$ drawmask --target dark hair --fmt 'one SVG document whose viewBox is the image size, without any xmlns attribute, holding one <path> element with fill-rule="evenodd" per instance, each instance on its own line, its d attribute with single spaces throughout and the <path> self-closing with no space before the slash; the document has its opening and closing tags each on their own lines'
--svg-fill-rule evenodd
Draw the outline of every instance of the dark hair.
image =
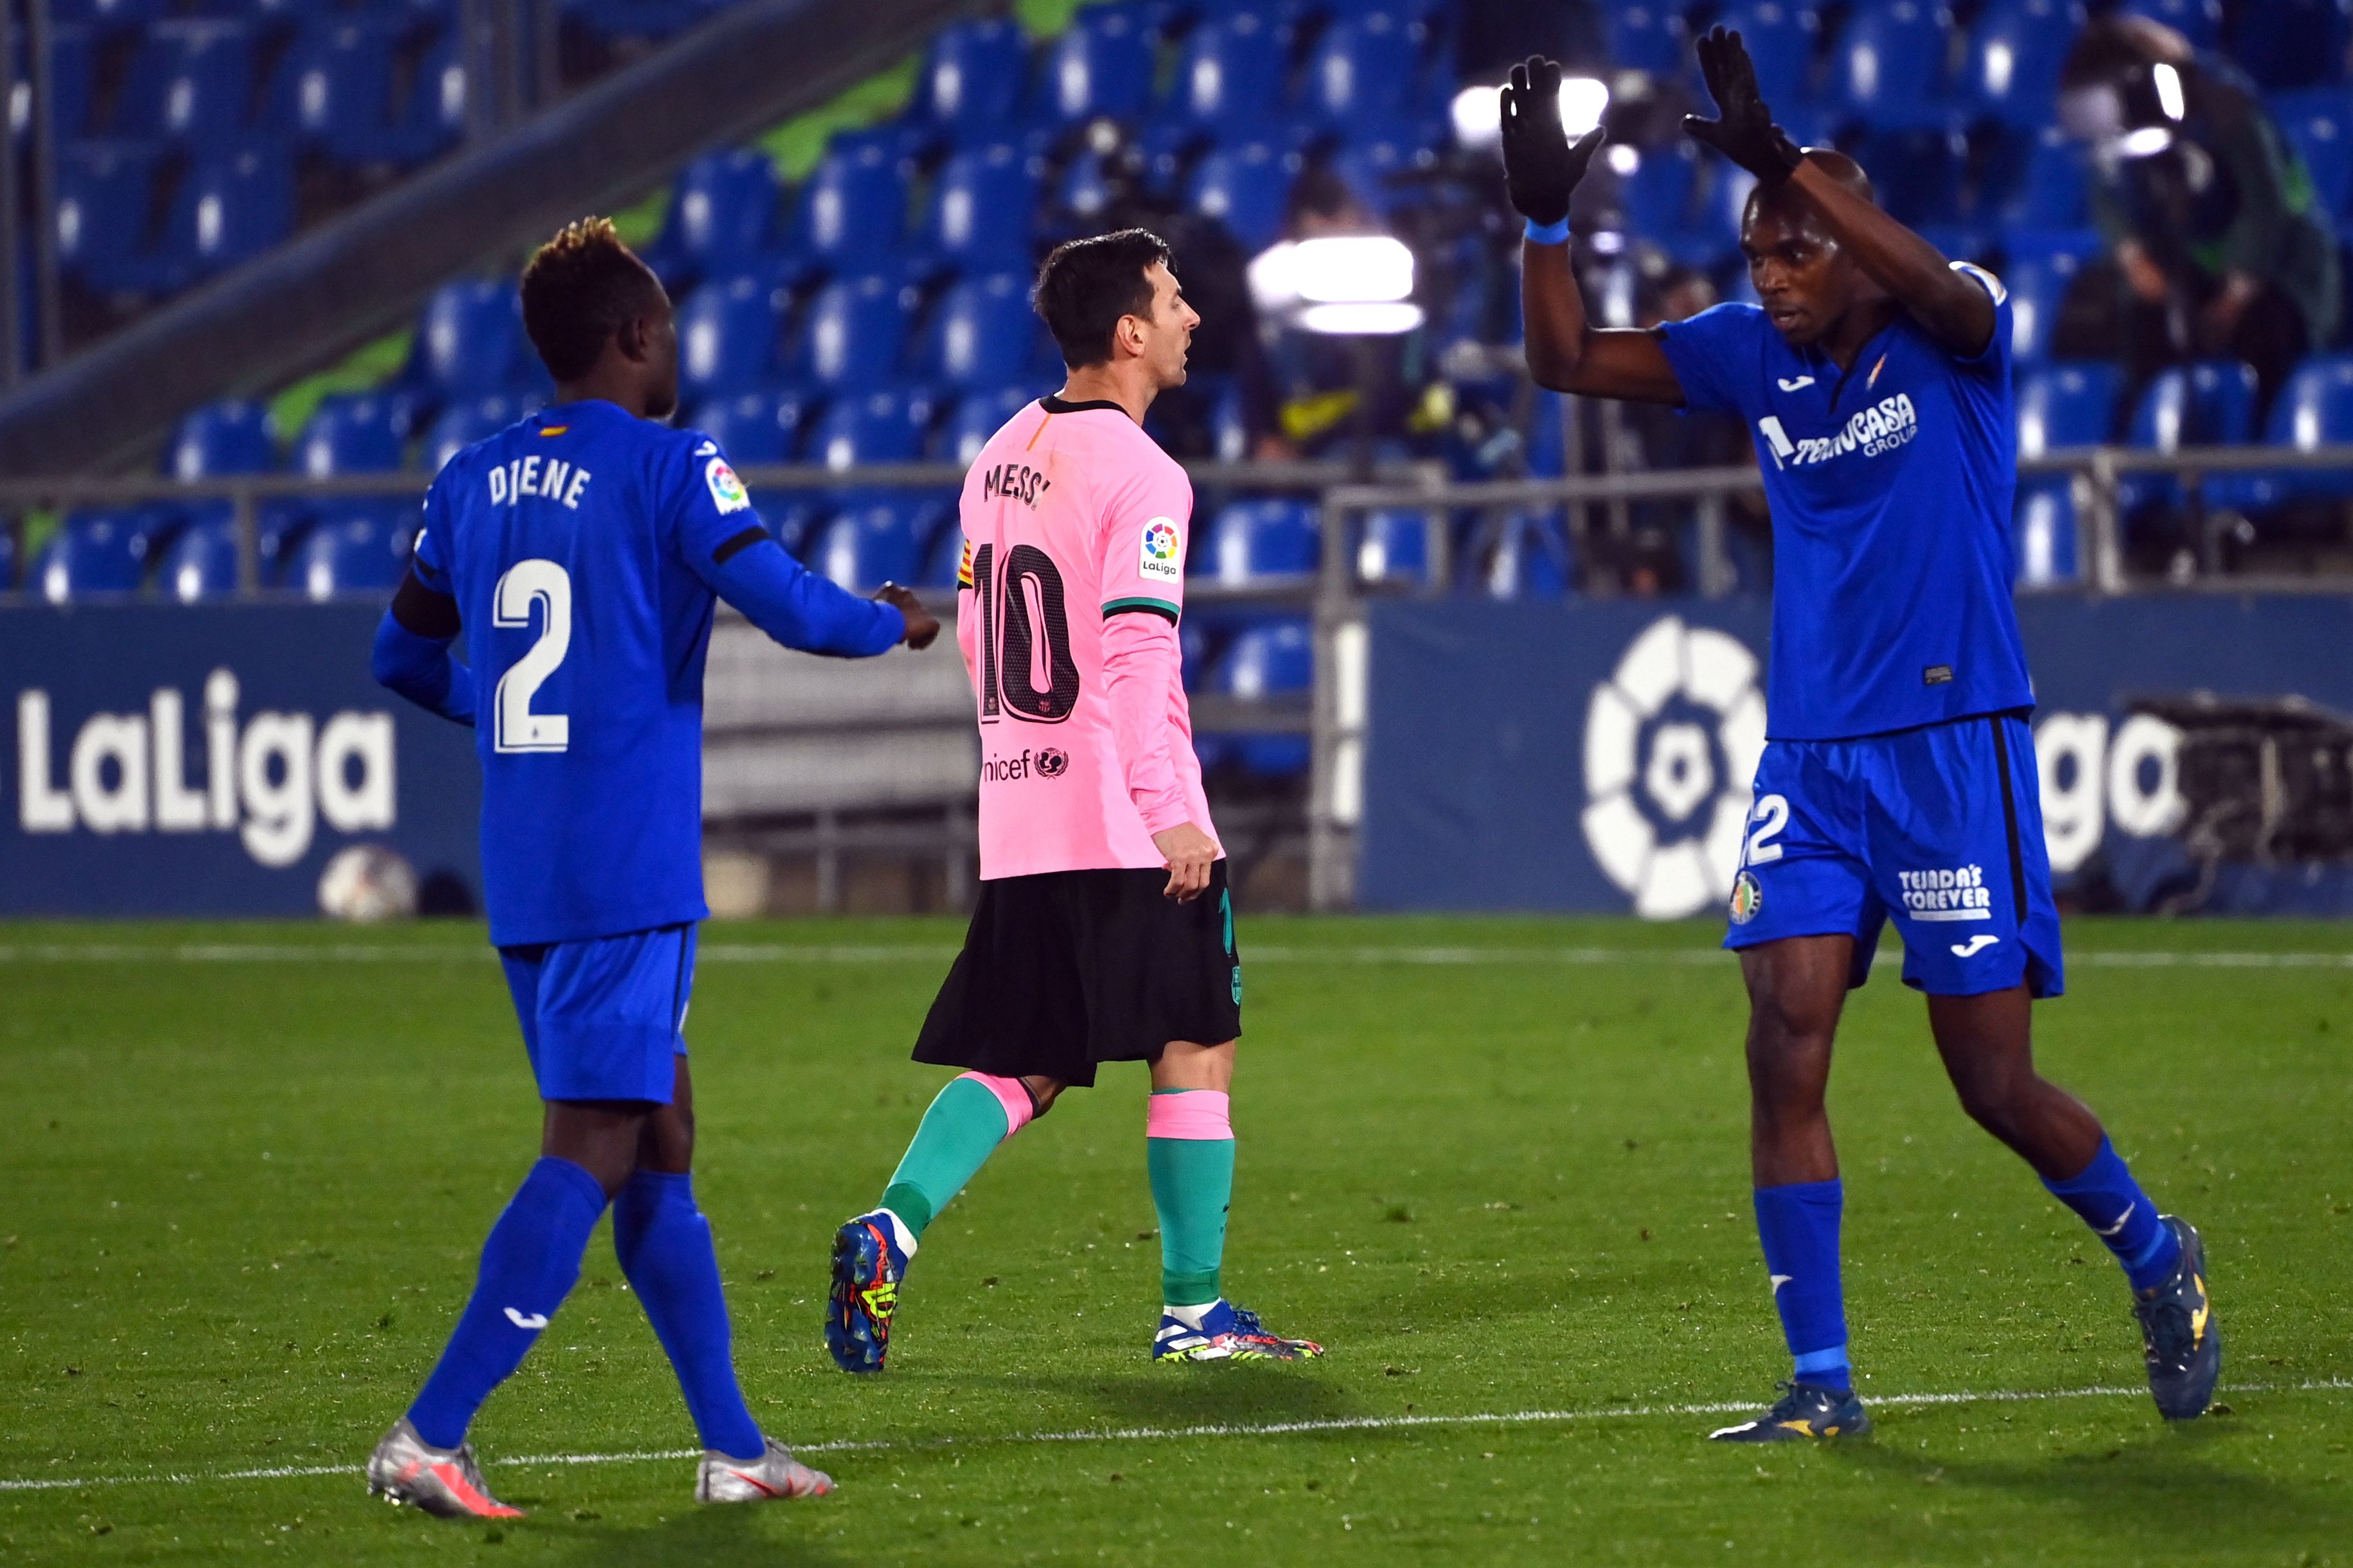
<svg viewBox="0 0 2353 1568">
<path fill-rule="evenodd" d="M 1147 229 L 1129 228 L 1101 236 L 1068 241 L 1057 247 L 1042 264 L 1032 297 L 1032 305 L 1052 332 L 1068 368 L 1076 369 L 1103 363 L 1110 357 L 1113 332 L 1122 316 L 1149 314 L 1153 288 L 1145 274 L 1155 263 L 1173 267 L 1173 254 L 1167 243 Z"/>
<path fill-rule="evenodd" d="M 609 219 L 591 216 L 568 225 L 535 252 L 522 272 L 520 289 L 525 330 L 549 372 L 559 383 L 587 374 L 620 327 L 656 306 L 662 295 L 658 280 L 643 262 L 623 244 Z"/>
</svg>

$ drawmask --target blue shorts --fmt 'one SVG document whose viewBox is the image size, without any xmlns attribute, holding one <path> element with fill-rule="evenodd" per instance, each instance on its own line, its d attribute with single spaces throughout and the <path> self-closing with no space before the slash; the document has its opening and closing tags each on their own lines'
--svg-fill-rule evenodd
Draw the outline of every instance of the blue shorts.
<svg viewBox="0 0 2353 1568">
<path fill-rule="evenodd" d="M 541 1097 L 548 1100 L 632 1100 L 668 1103 L 672 1099 L 676 1058 L 687 1050 L 681 1032 L 690 1002 L 697 934 L 692 923 L 622 935 L 499 950 Z"/>
<path fill-rule="evenodd" d="M 1751 816 L 1731 899 L 1726 948 L 1739 949 L 1788 937 L 1847 933 L 1856 938 L 1851 987 L 1864 984 L 1884 921 L 1893 913 L 1905 943 L 1904 983 L 1932 994 L 1972 995 L 2026 984 L 2035 997 L 2063 992 L 2062 948 L 2039 805 L 2039 778 L 2031 731 L 2015 713 L 1977 717 L 1886 735 L 1839 741 L 1771 741 L 1757 765 Z"/>
</svg>

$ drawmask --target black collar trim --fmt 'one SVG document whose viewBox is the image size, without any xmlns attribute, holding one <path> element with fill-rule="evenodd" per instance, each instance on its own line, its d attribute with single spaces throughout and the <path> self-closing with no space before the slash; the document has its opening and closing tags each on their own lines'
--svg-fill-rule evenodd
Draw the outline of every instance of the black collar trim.
<svg viewBox="0 0 2353 1568">
<path fill-rule="evenodd" d="M 1073 402 L 1063 399 L 1058 395 L 1050 395 L 1040 399 L 1040 406 L 1049 414 L 1059 415 L 1094 410 L 1108 410 L 1126 414 L 1124 408 L 1115 401 L 1105 399 Z"/>
</svg>

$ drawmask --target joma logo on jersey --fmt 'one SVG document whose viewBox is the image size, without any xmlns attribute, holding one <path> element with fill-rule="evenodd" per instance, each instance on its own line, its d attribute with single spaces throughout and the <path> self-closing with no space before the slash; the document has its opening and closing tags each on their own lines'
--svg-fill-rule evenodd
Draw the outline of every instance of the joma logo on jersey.
<svg viewBox="0 0 2353 1568">
<path fill-rule="evenodd" d="M 1966 921 L 1991 920 L 1990 890 L 1986 885 L 1980 865 L 1970 865 L 1957 868 L 1898 872 L 1905 912 L 1912 919 L 1926 921 Z"/>
<path fill-rule="evenodd" d="M 1832 437 L 1803 437 L 1791 441 L 1778 416 L 1761 416 L 1757 423 L 1767 442 L 1778 468 L 1814 465 L 1858 449 L 1870 458 L 1893 450 L 1912 439 L 1919 430 L 1916 411 L 1907 395 L 1898 393 L 1856 413 Z"/>
<path fill-rule="evenodd" d="M 1024 464 L 1008 462 L 991 468 L 984 474 L 983 495 L 985 500 L 997 499 L 1018 500 L 1034 508 L 1039 496 L 1050 488 L 1050 481 L 1040 472 Z"/>
</svg>

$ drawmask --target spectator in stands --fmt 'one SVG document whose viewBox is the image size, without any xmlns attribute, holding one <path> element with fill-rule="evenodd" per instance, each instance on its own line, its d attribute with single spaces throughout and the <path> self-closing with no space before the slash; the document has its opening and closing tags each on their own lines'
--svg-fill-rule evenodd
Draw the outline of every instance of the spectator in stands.
<svg viewBox="0 0 2353 1568">
<path fill-rule="evenodd" d="M 2134 390 L 2168 364 L 2226 354 L 2245 360 L 2258 374 L 2258 418 L 2300 357 L 2334 337 L 2340 306 L 2337 245 L 2328 216 L 2315 200 L 2309 175 L 2272 121 L 2252 85 L 2230 62 L 2195 51 L 2179 33 L 2142 17 L 2116 16 L 2093 22 L 2079 37 L 2063 68 L 2060 117 L 2068 132 L 2094 148 L 2095 216 L 2110 248 L 2116 290 L 2116 341 Z"/>
</svg>

